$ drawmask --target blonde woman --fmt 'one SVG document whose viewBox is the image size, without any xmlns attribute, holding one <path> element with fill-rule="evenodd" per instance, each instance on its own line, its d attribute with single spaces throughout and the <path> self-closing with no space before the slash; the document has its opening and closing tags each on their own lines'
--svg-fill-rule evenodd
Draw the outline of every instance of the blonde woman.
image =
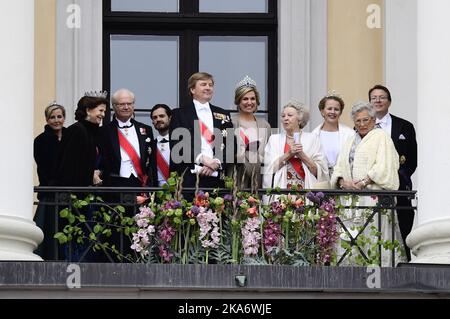
<svg viewBox="0 0 450 319">
<path fill-rule="evenodd" d="M 247 76 L 237 84 L 235 91 L 235 104 L 240 112 L 232 116 L 232 120 L 237 141 L 237 162 L 239 163 L 237 171 L 238 184 L 242 188 L 260 188 L 262 180 L 261 177 L 261 165 L 264 155 L 264 150 L 270 135 L 270 124 L 264 119 L 255 117 L 255 113 L 260 103 L 260 96 L 255 81 Z"/>
<path fill-rule="evenodd" d="M 312 132 L 319 136 L 323 151 L 327 159 L 328 164 L 329 174 L 331 176 L 339 154 L 346 140 L 354 135 L 355 131 L 349 127 L 339 122 L 340 116 L 341 116 L 345 105 L 343 99 L 333 91 L 331 93 L 321 99 L 318 106 L 321 114 L 324 119 L 324 122 L 315 128 Z"/>
</svg>

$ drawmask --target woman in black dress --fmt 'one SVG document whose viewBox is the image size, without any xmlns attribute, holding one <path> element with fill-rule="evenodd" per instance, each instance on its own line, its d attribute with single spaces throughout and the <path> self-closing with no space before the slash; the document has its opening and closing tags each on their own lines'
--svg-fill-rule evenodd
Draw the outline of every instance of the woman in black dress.
<svg viewBox="0 0 450 319">
<path fill-rule="evenodd" d="M 99 127 L 103 120 L 108 102 L 105 97 L 100 97 L 84 96 L 79 100 L 75 114 L 76 123 L 68 127 L 61 142 L 57 160 L 56 176 L 54 184 L 60 186 L 89 186 L 101 184 L 100 171 L 98 170 L 99 156 Z"/>
<path fill-rule="evenodd" d="M 59 145 L 62 137 L 65 131 L 64 125 L 65 117 L 65 107 L 54 102 L 45 108 L 45 112 L 46 124 L 44 128 L 44 132 L 37 136 L 34 141 L 34 157 L 37 167 L 37 172 L 39 180 L 39 186 L 49 186 L 52 178 Z M 45 260 L 52 259 L 54 255 L 53 242 L 52 238 L 55 231 L 54 226 L 54 214 L 53 207 L 44 203 L 54 200 L 52 194 L 48 193 L 38 193 L 39 204 L 34 218 L 36 225 L 42 229 L 44 233 L 44 240 L 35 252 Z"/>
<path fill-rule="evenodd" d="M 99 139 L 99 127 L 103 120 L 108 102 L 105 91 L 105 96 L 84 96 L 79 100 L 75 114 L 75 118 L 77 122 L 67 128 L 63 137 L 58 154 L 57 161 L 55 180 L 54 184 L 60 186 L 76 186 L 85 187 L 99 185 L 102 183 L 99 167 L 100 160 Z M 65 258 L 74 261 L 104 261 L 104 257 L 90 251 L 86 254 L 84 253 L 88 248 L 86 240 L 85 244 L 77 245 L 72 244 L 71 250 L 66 246 L 63 252 Z M 93 206 L 89 206 L 86 211 L 82 211 L 88 221 L 92 216 Z M 59 230 L 63 230 L 65 220 L 60 220 Z M 80 198 L 86 194 L 75 194 Z"/>
</svg>

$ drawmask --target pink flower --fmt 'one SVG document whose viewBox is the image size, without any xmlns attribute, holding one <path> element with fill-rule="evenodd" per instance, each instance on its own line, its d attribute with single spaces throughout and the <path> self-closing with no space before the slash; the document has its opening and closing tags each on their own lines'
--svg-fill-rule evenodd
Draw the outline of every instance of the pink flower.
<svg viewBox="0 0 450 319">
<path fill-rule="evenodd" d="M 247 212 L 250 217 L 254 217 L 258 216 L 258 211 L 257 206 L 254 206 L 249 208 L 248 207 Z"/>
<path fill-rule="evenodd" d="M 139 205 L 141 205 L 146 202 L 149 198 L 149 197 L 143 194 L 141 195 L 136 196 L 136 203 Z"/>
</svg>

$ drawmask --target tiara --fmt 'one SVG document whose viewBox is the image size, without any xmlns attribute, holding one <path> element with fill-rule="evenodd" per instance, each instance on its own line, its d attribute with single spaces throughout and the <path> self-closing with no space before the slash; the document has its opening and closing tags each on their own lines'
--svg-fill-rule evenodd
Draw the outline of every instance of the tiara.
<svg viewBox="0 0 450 319">
<path fill-rule="evenodd" d="M 327 95 L 324 96 L 324 98 L 328 98 L 335 97 L 343 99 L 341 98 L 343 98 L 341 94 L 339 94 L 336 90 L 332 90 L 330 91 L 329 91 Z"/>
<path fill-rule="evenodd" d="M 62 106 L 54 100 L 53 102 L 52 100 L 51 104 L 50 102 L 47 107 L 56 106 Z"/>
<path fill-rule="evenodd" d="M 105 98 L 107 97 L 108 93 L 106 90 L 104 91 L 91 91 L 85 92 L 84 96 L 90 97 Z"/>
<path fill-rule="evenodd" d="M 306 108 L 305 104 L 295 99 L 290 99 L 287 104 L 287 105 L 291 105 L 295 107 L 300 109 L 302 108 Z"/>
<path fill-rule="evenodd" d="M 241 88 L 242 87 L 256 88 L 256 82 L 247 75 L 241 81 L 237 83 L 236 88 L 237 89 Z"/>
</svg>

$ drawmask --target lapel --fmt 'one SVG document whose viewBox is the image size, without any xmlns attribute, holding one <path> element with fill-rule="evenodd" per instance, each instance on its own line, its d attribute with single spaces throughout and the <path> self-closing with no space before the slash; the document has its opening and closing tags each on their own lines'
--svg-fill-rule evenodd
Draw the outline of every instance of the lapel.
<svg viewBox="0 0 450 319">
<path fill-rule="evenodd" d="M 191 106 L 188 109 L 186 115 L 187 115 L 187 119 L 189 123 L 193 123 L 193 121 L 198 120 L 198 118 L 195 107 L 194 103 L 192 102 Z"/>
<path fill-rule="evenodd" d="M 397 145 L 401 131 L 401 124 L 397 117 L 390 114 L 392 119 L 392 126 L 391 133 L 391 137 L 396 148 L 397 148 Z"/>
<path fill-rule="evenodd" d="M 215 106 L 210 104 L 211 111 L 212 113 L 214 129 L 215 128 L 222 130 L 223 128 L 232 127 L 233 127 L 233 125 L 231 121 L 231 118 L 219 108 Z M 224 117 L 228 117 L 228 122 L 221 122 L 225 119 L 221 118 L 220 119 L 220 115 L 223 115 Z M 216 116 L 217 114 L 217 118 Z"/>
<path fill-rule="evenodd" d="M 148 136 L 148 134 L 147 129 L 133 119 L 131 119 L 131 123 L 133 123 L 135 128 L 138 139 L 139 145 L 139 154 L 142 167 L 145 167 L 145 158 L 146 158 L 145 154 L 147 150 L 146 149 L 146 143 L 145 141 Z M 146 130 L 145 134 L 141 134 L 141 130 Z"/>
<path fill-rule="evenodd" d="M 210 107 L 213 120 L 213 124 L 214 128 L 216 128 L 220 129 L 222 125 L 222 120 L 217 118 L 216 119 L 215 113 L 220 113 L 214 105 L 210 104 Z"/>
<path fill-rule="evenodd" d="M 120 146 L 118 136 L 118 124 L 116 119 L 114 118 L 108 130 L 110 136 L 110 140 L 112 144 L 113 153 L 117 161 L 120 163 L 121 161 Z"/>
<path fill-rule="evenodd" d="M 197 125 L 198 127 L 198 121 L 199 119 L 197 115 L 194 103 L 192 101 L 192 103 L 189 107 L 182 110 L 185 114 L 186 115 L 184 118 L 186 122 L 185 123 L 184 127 L 189 129 L 191 136 L 191 147 L 194 148 L 194 143 L 200 143 L 201 146 L 201 138 L 200 138 L 196 141 L 194 141 L 196 135 L 194 130 L 198 129 L 194 126 Z"/>
</svg>

